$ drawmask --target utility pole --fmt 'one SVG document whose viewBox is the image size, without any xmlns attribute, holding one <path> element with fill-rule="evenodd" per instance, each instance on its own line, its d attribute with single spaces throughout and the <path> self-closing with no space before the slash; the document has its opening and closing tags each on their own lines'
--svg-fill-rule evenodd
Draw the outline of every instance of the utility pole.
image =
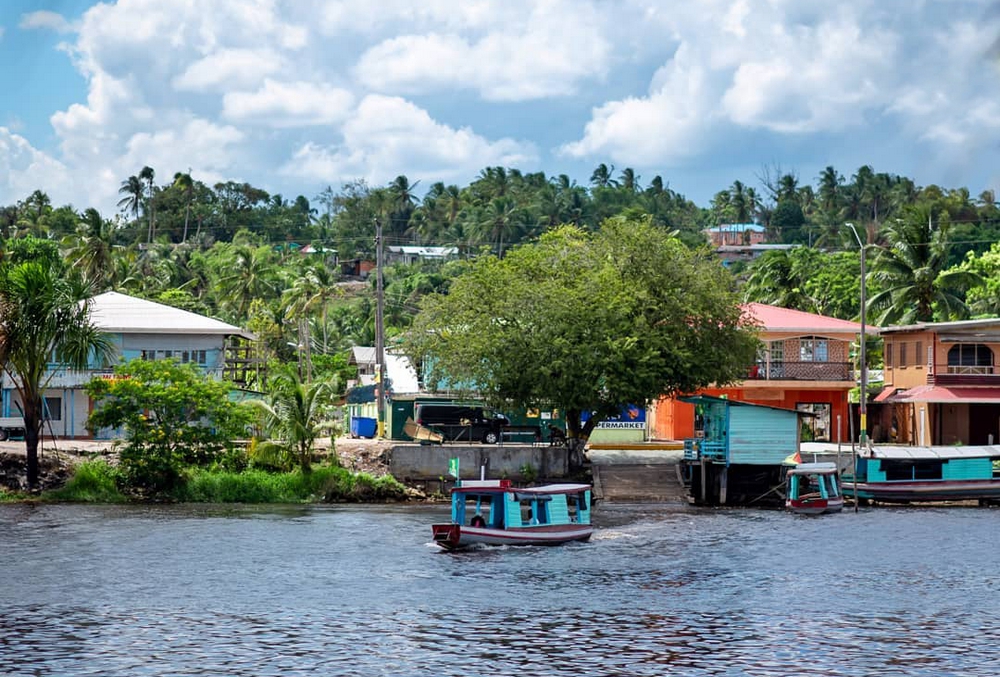
<svg viewBox="0 0 1000 677">
<path fill-rule="evenodd" d="M 861 239 L 853 223 L 848 223 L 860 247 L 860 322 L 861 326 L 860 347 L 860 383 L 859 406 L 860 421 L 859 440 L 859 450 L 864 450 L 867 445 L 867 376 L 866 353 L 866 244 L 862 243 Z M 855 512 L 857 512 L 859 501 L 857 495 L 857 458 L 855 457 L 854 469 L 855 487 L 854 496 Z"/>
<path fill-rule="evenodd" d="M 377 437 L 385 437 L 385 421 L 386 383 L 383 309 L 384 303 L 383 276 L 383 250 L 381 221 L 376 216 L 375 221 L 376 234 L 375 238 L 376 254 L 376 348 L 377 374 L 376 402 L 377 412 Z"/>
</svg>

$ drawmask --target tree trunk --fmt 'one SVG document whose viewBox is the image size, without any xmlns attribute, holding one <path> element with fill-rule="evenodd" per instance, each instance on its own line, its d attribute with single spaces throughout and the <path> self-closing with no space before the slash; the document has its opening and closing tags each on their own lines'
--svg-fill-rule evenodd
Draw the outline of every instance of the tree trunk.
<svg viewBox="0 0 1000 677">
<path fill-rule="evenodd" d="M 29 491 L 36 491 L 39 484 L 39 457 L 38 453 L 42 421 L 37 403 L 33 405 L 25 401 L 23 409 L 23 417 L 25 425 L 26 458 L 27 478 Z"/>
</svg>

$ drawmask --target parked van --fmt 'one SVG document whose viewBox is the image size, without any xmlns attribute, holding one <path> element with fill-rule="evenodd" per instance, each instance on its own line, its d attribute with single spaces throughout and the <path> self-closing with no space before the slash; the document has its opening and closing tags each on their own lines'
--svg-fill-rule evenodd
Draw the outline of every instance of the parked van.
<svg viewBox="0 0 1000 677">
<path fill-rule="evenodd" d="M 509 420 L 503 415 L 480 406 L 445 403 L 416 403 L 414 411 L 414 419 L 420 425 L 441 433 L 446 441 L 457 441 L 480 442 L 491 444 L 497 443 L 501 438 L 503 428 L 509 425 Z"/>
</svg>

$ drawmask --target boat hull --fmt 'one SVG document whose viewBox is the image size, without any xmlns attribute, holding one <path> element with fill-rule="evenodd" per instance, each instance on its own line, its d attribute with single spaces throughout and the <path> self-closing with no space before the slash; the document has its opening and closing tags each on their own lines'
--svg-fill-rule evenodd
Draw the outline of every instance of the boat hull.
<svg viewBox="0 0 1000 677">
<path fill-rule="evenodd" d="M 833 513 L 842 511 L 844 502 L 842 497 L 837 497 L 831 498 L 822 498 L 798 500 L 794 499 L 790 499 L 786 501 L 786 509 L 797 514 L 814 515 Z"/>
<path fill-rule="evenodd" d="M 555 525 L 502 529 L 452 524 L 434 524 L 432 528 L 434 543 L 447 550 L 456 550 L 478 545 L 500 546 L 505 545 L 519 546 L 524 545 L 538 546 L 557 545 L 574 541 L 584 541 L 589 539 L 594 529 L 588 524 Z"/>
<path fill-rule="evenodd" d="M 883 502 L 938 502 L 972 500 L 1000 500 L 1000 479 L 993 480 L 935 480 L 927 481 L 857 482 L 856 491 L 859 498 Z M 843 483 L 842 492 L 847 496 L 853 497 L 855 493 L 855 485 L 852 479 L 846 479 Z"/>
</svg>

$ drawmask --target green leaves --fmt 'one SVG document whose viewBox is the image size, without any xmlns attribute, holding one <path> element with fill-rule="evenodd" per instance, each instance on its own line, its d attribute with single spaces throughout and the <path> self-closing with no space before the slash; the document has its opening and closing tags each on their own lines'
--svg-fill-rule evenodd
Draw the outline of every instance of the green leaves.
<svg viewBox="0 0 1000 677">
<path fill-rule="evenodd" d="M 406 343 L 410 357 L 432 365 L 423 378 L 430 388 L 444 378 L 450 387 L 476 388 L 488 401 L 522 406 L 553 405 L 565 410 L 571 421 L 583 411 L 597 412 L 590 426 L 627 403 L 643 403 L 663 395 L 731 381 L 741 376 L 756 352 L 756 337 L 743 320 L 730 276 L 716 262 L 688 249 L 645 217 L 608 219 L 596 235 L 568 226 L 545 233 L 536 244 L 511 249 L 503 260 L 485 256 L 454 281 L 448 294 L 426 297 Z"/>
<path fill-rule="evenodd" d="M 130 488 L 157 493 L 170 491 L 180 483 L 183 467 L 190 465 L 208 466 L 217 461 L 223 452 L 231 450 L 237 439 L 245 438 L 252 418 L 248 408 L 229 399 L 229 384 L 209 378 L 191 364 L 183 365 L 171 360 L 146 361 L 134 360 L 116 368 L 116 379 L 94 378 L 85 388 L 95 404 L 87 425 L 93 431 L 103 428 L 122 428 L 125 434 L 125 442 L 121 450 L 122 474 Z"/>
</svg>

